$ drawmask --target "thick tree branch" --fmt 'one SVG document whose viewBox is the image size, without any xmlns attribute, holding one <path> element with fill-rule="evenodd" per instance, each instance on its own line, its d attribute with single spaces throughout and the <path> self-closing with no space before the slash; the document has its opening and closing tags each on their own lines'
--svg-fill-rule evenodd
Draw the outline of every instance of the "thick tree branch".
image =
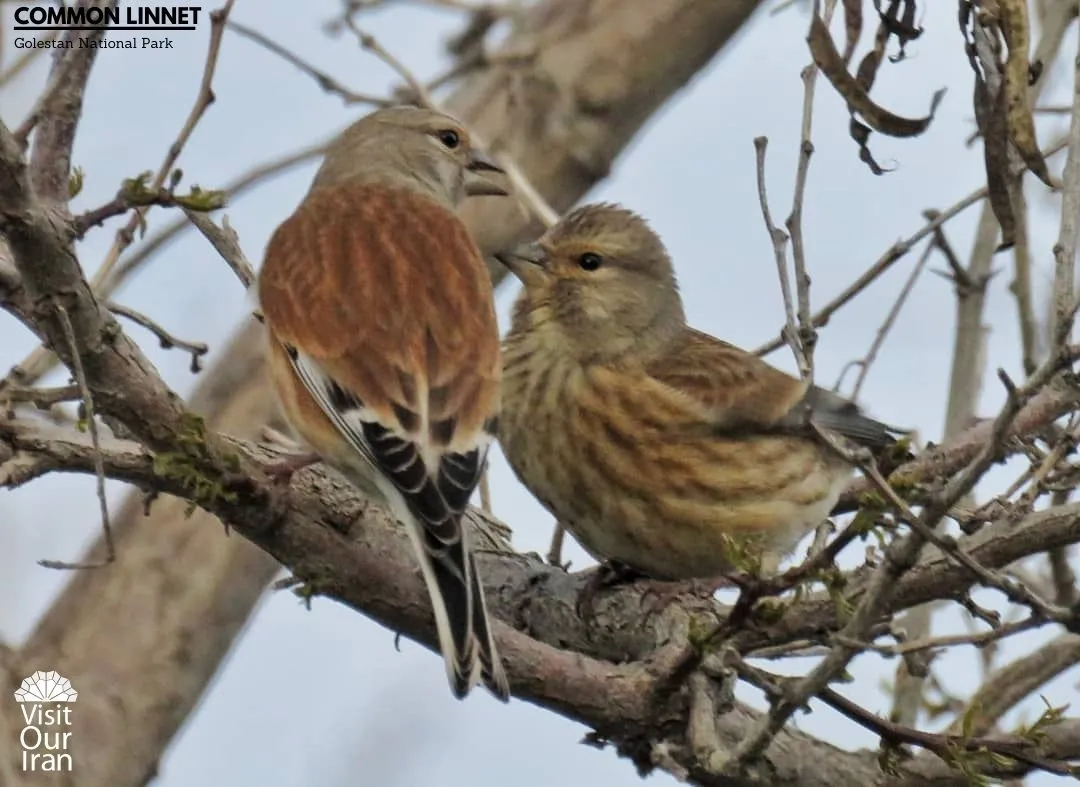
<svg viewBox="0 0 1080 787">
<path fill-rule="evenodd" d="M 474 511 L 472 521 L 488 546 L 481 558 L 490 602 L 498 617 L 518 630 L 499 624 L 498 635 L 514 694 L 589 725 L 644 769 L 662 763 L 654 760 L 661 749 L 700 784 L 742 784 L 740 780 L 722 782 L 685 742 L 686 727 L 671 720 L 689 717 L 689 693 L 673 671 L 682 660 L 684 646 L 677 645 L 696 615 L 723 616 L 726 608 L 714 604 L 701 608 L 673 605 L 661 616 L 641 618 L 648 603 L 648 586 L 629 585 L 604 595 L 596 604 L 596 617 L 579 617 L 576 602 L 586 577 L 568 574 L 537 559 L 510 553 L 484 515 Z M 239 491 L 237 499 L 222 497 L 208 503 L 216 514 L 283 564 L 314 593 L 334 598 L 431 648 L 436 647 L 428 603 L 402 527 L 343 483 L 315 468 L 298 474 L 290 490 L 290 509 L 269 528 L 264 495 Z M 973 540 L 967 551 L 986 566 L 1000 566 L 1052 544 L 1080 542 L 1080 504 L 1035 514 L 1018 524 L 1006 521 L 987 529 L 993 537 Z M 851 774 L 835 784 L 865 784 L 873 758 L 868 752 L 845 753 L 787 729 L 774 740 L 763 765 L 777 784 L 815 784 L 843 760 Z M 94 453 L 87 435 L 23 421 L 0 424 L 0 442 L 17 455 L 36 457 L 47 469 L 93 473 Z M 887 615 L 906 606 L 963 592 L 973 577 L 942 555 L 930 555 L 898 582 L 881 613 Z M 730 640 L 743 653 L 759 639 L 777 643 L 841 628 L 836 601 L 824 599 L 796 603 L 775 623 L 759 623 Z M 108 475 L 140 486 L 191 497 L 181 480 L 162 474 L 147 450 L 132 442 L 110 441 L 103 446 Z M 717 746 L 730 753 L 746 735 L 746 725 L 763 723 L 763 715 L 740 705 L 716 718 Z M 797 767 L 796 756 L 830 757 L 830 764 L 811 776 Z M 229 449 L 261 462 L 270 456 L 255 445 L 229 440 Z M 850 603 L 858 600 L 866 584 L 855 581 L 847 594 Z M 1063 756 L 1080 756 L 1080 746 Z M 211 522 L 202 526 L 219 533 Z"/>
</svg>

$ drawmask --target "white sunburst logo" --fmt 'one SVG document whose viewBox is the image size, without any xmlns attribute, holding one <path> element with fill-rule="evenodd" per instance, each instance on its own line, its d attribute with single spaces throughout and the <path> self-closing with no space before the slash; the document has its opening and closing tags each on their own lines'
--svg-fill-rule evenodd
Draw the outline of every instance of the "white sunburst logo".
<svg viewBox="0 0 1080 787">
<path fill-rule="evenodd" d="M 19 737 L 22 748 L 22 768 L 24 772 L 40 771 L 45 772 L 72 771 L 73 760 L 70 752 L 71 738 L 71 703 L 77 702 L 78 694 L 69 680 L 55 671 L 38 671 L 23 680 L 20 686 L 14 693 L 14 698 L 20 704 L 25 723 Z"/>
<path fill-rule="evenodd" d="M 31 676 L 24 679 L 19 689 L 14 692 L 15 699 L 20 703 L 29 702 L 75 702 L 78 697 L 78 693 L 71 685 L 70 681 L 54 671 L 37 671 Z"/>
</svg>

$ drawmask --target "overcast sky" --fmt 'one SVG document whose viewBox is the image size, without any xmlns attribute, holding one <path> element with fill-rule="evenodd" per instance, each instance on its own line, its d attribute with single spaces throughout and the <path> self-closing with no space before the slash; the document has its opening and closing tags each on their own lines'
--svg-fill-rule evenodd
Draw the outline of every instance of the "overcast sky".
<svg viewBox="0 0 1080 787">
<path fill-rule="evenodd" d="M 630 764 L 578 742 L 586 729 L 520 701 L 505 707 L 478 691 L 463 703 L 451 698 L 438 657 L 407 641 L 395 652 L 392 633 L 330 600 L 317 599 L 309 613 L 288 593 L 266 597 L 206 697 L 160 765 L 159 787 L 219 784 L 294 787 L 341 784 L 503 787 L 510 771 L 523 787 L 576 783 L 631 785 L 638 780 Z M 768 185 L 777 219 L 788 215 L 798 144 L 807 15 L 795 8 L 773 17 L 763 15 L 653 120 L 589 199 L 615 200 L 645 214 L 664 237 L 676 263 L 690 320 L 699 328 L 747 347 L 775 336 L 783 315 L 770 243 L 760 217 L 755 188 L 753 137 L 769 136 Z M 908 117 L 926 113 L 933 90 L 949 87 L 935 121 L 923 136 L 905 141 L 873 136 L 873 153 L 895 171 L 877 178 L 858 160 L 842 104 L 822 81 L 815 113 L 815 149 L 803 220 L 815 303 L 822 305 L 899 239 L 921 227 L 923 209 L 947 207 L 984 183 L 981 150 L 962 144 L 972 130 L 971 75 L 956 26 L 955 3 L 924 3 L 926 34 L 910 47 L 906 63 L 884 67 L 874 93 L 880 102 Z M 73 159 L 87 174 L 75 210 L 96 206 L 112 197 L 123 178 L 157 167 L 189 110 L 201 76 L 210 26 L 173 35 L 174 50 L 102 51 L 95 66 Z M 319 91 L 310 79 L 248 41 L 227 33 L 214 86 L 217 97 L 180 159 L 186 182 L 215 188 L 256 163 L 314 142 L 363 112 Z M 92 478 L 56 476 L 0 496 L 4 546 L 0 559 L 0 638 L 18 643 L 55 596 L 67 577 L 35 566 L 37 558 L 75 559 L 97 534 Z M 954 322 L 954 295 L 943 277 L 924 275 L 863 389 L 862 402 L 875 416 L 940 438 Z M 171 246 L 118 298 L 184 337 L 206 341 L 216 350 L 252 306 L 233 276 L 202 238 L 190 234 Z M 285 44 L 359 92 L 382 93 L 394 79 L 385 66 L 358 49 L 351 38 L 328 39 L 321 25 L 337 11 L 337 1 L 240 0 L 233 16 Z M 863 355 L 915 259 L 913 254 L 824 328 L 816 353 L 818 381 L 831 385 L 846 362 Z M 440 43 L 459 18 L 405 5 L 363 18 L 382 44 L 422 76 L 441 70 Z M 308 186 L 314 165 L 280 178 L 231 205 L 227 212 L 250 259 L 258 260 L 274 227 L 289 214 Z M 1014 302 L 1007 290 L 1010 260 L 1003 255 L 988 298 L 988 373 L 979 413 L 992 414 L 1003 401 L 994 368 L 1022 377 Z M 518 483 L 496 451 L 491 478 L 495 513 L 512 524 L 518 550 L 545 552 L 552 520 Z M 1028 182 L 1039 293 L 1048 289 L 1058 206 L 1033 179 Z M 842 691 L 876 711 L 889 711 L 881 685 L 895 665 L 864 655 L 852 668 L 857 681 Z M 814 715 L 797 719 L 799 727 L 847 747 L 876 745 L 872 736 L 816 704 Z M 9 125 L 19 122 L 43 83 L 45 60 L 0 96 L 0 114 Z M 172 388 L 186 394 L 196 385 L 185 355 L 142 344 Z M 35 345 L 29 334 L 11 318 L 0 320 L 0 369 L 7 369 Z M 971 650 L 942 659 L 939 675 L 957 692 L 973 689 L 979 677 Z M 93 270 L 114 238 L 115 222 L 80 245 L 83 267 Z M 949 224 L 948 235 L 962 256 L 970 250 L 975 209 Z M 1043 692 L 1057 705 L 1077 700 L 1074 674 Z M 1066 101 L 1071 85 L 1056 74 L 1046 103 Z M 503 326 L 517 285 L 507 284 L 497 298 Z M 1044 138 L 1065 128 L 1065 120 L 1043 120 Z M 770 359 L 789 371 L 795 367 L 784 350 Z M 151 213 L 151 229 L 174 216 L 159 209 Z M 941 617 L 938 629 L 962 626 L 955 614 Z M 575 568 L 590 562 L 571 545 Z M 663 774 L 653 784 L 675 784 Z"/>
</svg>

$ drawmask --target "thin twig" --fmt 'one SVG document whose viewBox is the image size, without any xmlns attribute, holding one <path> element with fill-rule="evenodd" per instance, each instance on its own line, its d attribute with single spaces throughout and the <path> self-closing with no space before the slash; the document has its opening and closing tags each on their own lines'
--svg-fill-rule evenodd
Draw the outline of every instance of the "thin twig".
<svg viewBox="0 0 1080 787">
<path fill-rule="evenodd" d="M 801 77 L 804 84 L 799 154 L 796 170 L 795 184 L 791 211 L 785 222 L 792 246 L 792 258 L 797 300 L 798 338 L 806 366 L 803 376 L 807 381 L 813 381 L 813 353 L 817 338 L 810 312 L 810 292 L 811 280 L 807 269 L 802 223 L 804 201 L 810 162 L 814 149 L 812 138 L 814 95 L 819 68 L 812 62 L 801 71 Z M 827 0 L 822 21 L 828 27 L 835 10 L 836 0 Z M 819 0 L 814 0 L 812 11 L 816 18 L 819 12 Z"/>
<path fill-rule="evenodd" d="M 809 361 L 804 355 L 798 333 L 789 277 L 787 268 L 786 249 L 789 238 L 788 234 L 776 226 L 772 218 L 767 192 L 765 173 L 765 165 L 768 140 L 764 135 L 754 138 L 756 158 L 756 171 L 757 189 L 761 211 L 772 245 L 781 291 L 785 316 L 785 326 L 782 335 L 794 354 L 801 376 L 808 378 L 811 372 Z"/>
<path fill-rule="evenodd" d="M 335 133 L 325 140 L 262 163 L 244 172 L 221 189 L 230 205 L 235 205 L 237 198 L 268 180 L 316 158 L 324 152 L 329 142 L 340 134 Z M 96 291 L 100 296 L 109 297 L 159 251 L 162 247 L 192 226 L 191 222 L 185 217 L 176 220 L 152 235 L 131 254 L 122 260 Z"/>
<path fill-rule="evenodd" d="M 824 327 L 833 315 L 879 278 L 926 237 L 968 208 L 986 199 L 988 191 L 985 186 L 976 190 L 939 213 L 935 219 L 927 223 L 911 235 L 897 242 L 886 251 L 862 274 L 838 295 L 813 315 L 811 321 L 815 328 Z M 754 350 L 758 356 L 766 355 L 783 346 L 786 342 L 782 330 L 780 335 Z M 1046 157 L 1066 149 L 1067 140 L 1060 140 L 1045 149 Z"/>
<path fill-rule="evenodd" d="M 844 640 L 839 634 L 832 638 L 844 644 L 873 651 L 886 656 L 902 656 L 929 650 L 934 650 L 963 645 L 982 647 L 994 642 L 1040 627 L 1046 623 L 1046 619 L 1040 616 L 1032 615 L 1020 621 L 1003 624 L 990 630 L 954 635 L 946 635 L 899 642 L 893 645 L 884 645 L 868 641 L 860 642 Z"/>
<path fill-rule="evenodd" d="M 1052 329 L 1051 340 L 1067 341 L 1068 335 L 1060 335 L 1064 325 L 1070 324 L 1076 298 L 1075 271 L 1078 233 L 1080 233 L 1080 62 L 1074 62 L 1074 84 L 1073 107 L 1067 141 L 1067 155 L 1063 173 L 1061 216 L 1058 239 L 1053 248 L 1055 267 Z"/>
<path fill-rule="evenodd" d="M 430 94 L 424 86 L 407 67 L 380 44 L 376 38 L 359 28 L 351 17 L 347 17 L 345 21 L 346 27 L 354 34 L 362 49 L 372 54 L 382 61 L 398 74 L 413 94 L 414 102 L 420 105 L 431 107 L 436 106 Z"/>
<path fill-rule="evenodd" d="M 94 291 L 99 298 L 108 299 L 132 276 L 142 269 L 161 249 L 193 225 L 186 216 L 172 222 L 149 237 L 131 254 L 123 259 Z M 235 204 L 235 199 L 269 179 L 315 158 L 323 153 L 329 140 L 300 149 L 258 165 L 243 173 L 220 190 L 231 204 Z M 56 366 L 59 362 L 56 355 L 42 346 L 38 347 L 8 373 L 7 382 L 12 385 L 16 379 L 22 385 L 32 385 Z M 336 133 L 328 139 L 337 138 Z M 0 382 L 0 388 L 4 387 L 4 383 Z"/>
<path fill-rule="evenodd" d="M 226 0 L 224 6 L 210 13 L 211 27 L 208 52 L 195 102 L 178 135 L 171 145 L 149 186 L 151 190 L 158 190 L 164 185 L 181 153 L 206 111 L 216 98 L 212 86 L 222 42 L 224 29 L 235 0 Z M 130 245 L 150 206 L 135 208 L 130 219 L 117 234 L 112 246 L 92 279 L 91 286 L 96 289 L 108 277 L 123 251 Z"/>
<path fill-rule="evenodd" d="M 11 404 L 25 402 L 32 403 L 38 408 L 44 410 L 50 409 L 57 404 L 64 402 L 75 401 L 81 398 L 81 393 L 77 385 L 66 385 L 53 388 L 41 388 L 9 386 L 0 391 L 0 402 Z"/>
<path fill-rule="evenodd" d="M 185 214 L 193 225 L 203 234 L 236 275 L 246 289 L 250 288 L 257 278 L 254 269 L 247 259 L 241 247 L 236 233 L 228 223 L 227 217 L 223 218 L 222 227 L 218 227 L 208 215 L 184 209 Z"/>
<path fill-rule="evenodd" d="M 990 205 L 984 204 L 978 221 L 975 242 L 966 268 L 946 251 L 946 257 L 954 272 L 954 287 L 957 315 L 946 411 L 944 437 L 948 439 L 965 429 L 973 420 L 985 372 L 987 331 L 984 321 L 987 285 L 992 275 L 992 260 L 996 251 L 999 225 Z M 923 681 L 908 674 L 902 664 L 897 674 L 891 717 L 902 723 L 914 723 L 922 701 Z M 1044 18 L 1038 48 L 1043 64 L 1055 60 L 1067 20 L 1061 18 L 1054 24 Z M 1024 313 L 1027 305 L 1023 297 L 1026 232 L 1026 217 L 1021 213 L 1017 234 L 1018 247 L 1016 259 L 1022 331 L 1029 326 L 1029 316 Z M 933 606 L 928 605 L 909 610 L 902 622 L 913 637 L 926 636 L 931 630 Z M 1006 180 L 1015 211 L 1022 202 L 1022 175 L 1025 168 L 1015 159 L 1007 167 Z M 996 96 L 1001 89 L 1002 76 L 997 67 L 998 59 L 992 54 L 984 59 L 983 70 L 988 89 Z M 983 27 L 976 24 L 974 32 L 976 45 L 984 51 L 989 43 Z M 1032 105 L 1046 83 L 1045 79 L 1037 82 L 1027 95 Z M 1035 359 L 1030 353 L 1031 345 L 1025 342 L 1025 365 Z M 1032 374 L 1034 369 L 1025 368 L 1025 373 Z"/>
<path fill-rule="evenodd" d="M 894 744 L 909 744 L 923 748 L 943 758 L 953 756 L 953 749 L 958 748 L 970 752 L 988 751 L 1025 763 L 1033 768 L 1057 775 L 1073 776 L 1073 770 L 1069 764 L 1046 759 L 1037 755 L 1038 746 L 1034 741 L 1017 738 L 1002 740 L 995 738 L 929 733 L 885 719 L 865 709 L 831 689 L 826 689 L 819 695 L 821 700 L 851 720 L 879 735 L 884 742 Z"/>
<path fill-rule="evenodd" d="M 861 469 L 875 487 L 923 539 L 937 547 L 950 558 L 973 573 L 984 586 L 997 589 L 1013 602 L 1027 606 L 1040 618 L 1070 625 L 1077 618 L 1073 611 L 1043 599 L 1035 592 L 1011 578 L 984 567 L 962 549 L 955 538 L 939 533 L 927 512 L 935 510 L 935 505 L 928 506 L 921 516 L 916 515 L 876 469 L 872 462 L 864 462 Z M 995 423 L 995 436 L 977 459 L 957 477 L 962 479 L 961 483 L 947 485 L 941 494 L 942 501 L 948 501 L 950 506 L 968 493 L 989 466 L 985 456 L 993 454 L 994 445 L 1007 431 L 1024 397 L 1037 388 L 1022 392 L 1018 388 L 1011 391 L 1006 404 Z"/>
<path fill-rule="evenodd" d="M 281 58 L 305 74 L 313 78 L 324 91 L 341 97 L 346 104 L 365 104 L 377 107 L 390 106 L 396 102 L 371 95 L 353 91 L 327 73 L 312 65 L 287 48 L 254 29 L 233 20 L 227 20 L 226 26 L 239 35 L 250 40 Z"/>
<path fill-rule="evenodd" d="M 1030 240 L 1029 209 L 1023 182 L 1022 176 L 1016 176 L 1011 190 L 1016 221 L 1014 238 L 1015 242 L 1012 252 L 1014 267 L 1014 276 L 1009 288 L 1016 301 L 1021 343 L 1022 364 L 1025 375 L 1030 375 L 1037 366 L 1039 354 L 1038 327 L 1032 292 L 1032 264 Z"/>
<path fill-rule="evenodd" d="M 115 314 L 126 318 L 145 328 L 157 336 L 163 349 L 171 349 L 176 348 L 189 353 L 191 357 L 191 373 L 198 373 L 201 369 L 200 358 L 209 352 L 209 347 L 203 342 L 191 342 L 180 339 L 168 332 L 149 317 L 138 311 L 108 300 L 104 305 Z"/>
<path fill-rule="evenodd" d="M 0 71 L 0 88 L 4 88 L 30 66 L 32 62 L 46 51 L 47 46 L 47 42 L 55 41 L 61 31 L 49 31 L 39 38 L 35 39 L 35 42 L 42 42 L 45 46 L 35 46 L 20 53 L 8 67 Z"/>
<path fill-rule="evenodd" d="M 936 242 L 930 241 L 926 245 L 923 251 L 897 296 L 890 310 L 876 333 L 869 349 L 862 359 L 854 362 L 860 370 L 851 394 L 851 399 L 858 399 L 862 387 L 875 360 L 888 334 L 903 308 L 915 284 L 923 272 L 932 252 L 937 246 Z"/>
<path fill-rule="evenodd" d="M 1075 666 L 1080 659 L 1080 635 L 1065 633 L 1039 646 L 1037 650 L 1019 658 L 989 674 L 967 703 L 967 707 L 975 710 L 968 724 L 970 733 L 977 735 L 989 733 L 1003 716 L 1043 685 Z M 950 731 L 957 732 L 966 725 L 962 717 L 950 724 Z"/>
<path fill-rule="evenodd" d="M 107 219 L 122 215 L 134 208 L 151 206 L 174 207 L 179 205 L 207 211 L 217 210 L 225 205 L 224 194 L 220 192 L 195 192 L 187 196 L 176 195 L 172 189 L 161 188 L 156 190 L 143 189 L 136 179 L 127 181 L 112 200 L 73 218 L 73 228 L 76 238 L 80 239 L 93 227 L 102 225 Z"/>
<path fill-rule="evenodd" d="M 1073 775 L 1069 764 L 1046 759 L 1026 750 L 1037 750 L 1037 745 L 1032 741 L 1016 737 L 1009 739 L 964 736 L 956 734 L 929 733 L 885 719 L 865 709 L 831 689 L 825 688 L 819 694 L 819 699 L 856 723 L 878 735 L 883 741 L 893 745 L 904 744 L 914 745 L 932 752 L 943 758 L 954 757 L 954 749 L 972 752 L 989 751 L 1015 759 L 1037 769 L 1060 775 Z M 734 667 L 741 678 L 764 691 L 769 697 L 781 699 L 791 693 L 790 686 L 797 681 L 758 669 L 738 659 Z"/>
<path fill-rule="evenodd" d="M 177 137 L 171 145 L 155 176 L 147 188 L 155 192 L 160 191 L 171 173 L 172 168 L 201 118 L 215 98 L 211 85 L 216 67 L 224 30 L 224 24 L 235 0 L 227 0 L 223 7 L 211 13 L 211 34 L 208 52 L 198 93 L 194 105 Z M 111 247 L 89 284 L 95 292 L 100 293 L 102 283 L 109 278 L 122 253 L 134 240 L 136 231 L 143 223 L 150 206 L 133 208 L 131 217 L 123 228 L 118 231 Z M 34 381 L 54 366 L 57 358 L 43 346 L 38 346 L 9 372 L 6 380 L 11 381 L 16 373 L 21 380 Z"/>
<path fill-rule="evenodd" d="M 39 565 L 47 568 L 67 570 L 101 568 L 115 561 L 115 548 L 107 501 L 105 483 L 106 477 L 98 427 L 96 422 L 93 398 L 87 381 L 74 330 L 67 309 L 58 302 L 54 304 L 72 359 L 72 369 L 82 397 L 87 426 L 91 439 L 98 500 L 105 545 L 105 556 L 102 560 L 73 563 L 51 560 L 38 560 Z"/>
</svg>

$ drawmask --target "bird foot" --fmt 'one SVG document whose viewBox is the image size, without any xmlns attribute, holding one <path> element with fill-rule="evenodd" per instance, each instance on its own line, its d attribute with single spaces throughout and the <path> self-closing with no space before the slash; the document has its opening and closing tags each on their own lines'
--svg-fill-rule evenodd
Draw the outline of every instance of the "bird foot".
<svg viewBox="0 0 1080 787">
<path fill-rule="evenodd" d="M 293 475 L 300 470 L 316 463 L 322 458 L 314 452 L 299 452 L 285 455 L 276 460 L 267 463 L 262 466 L 264 471 L 277 485 L 288 486 Z"/>
<path fill-rule="evenodd" d="M 595 611 L 595 604 L 596 598 L 601 592 L 638 579 L 644 575 L 625 564 L 608 561 L 601 564 L 588 572 L 590 576 L 579 593 L 576 605 L 576 611 L 579 617 L 583 618 L 592 617 Z"/>
<path fill-rule="evenodd" d="M 300 451 L 301 447 L 300 443 L 290 437 L 268 425 L 263 425 L 260 430 L 260 435 L 262 442 L 277 448 L 292 452 L 296 452 Z"/>
</svg>

